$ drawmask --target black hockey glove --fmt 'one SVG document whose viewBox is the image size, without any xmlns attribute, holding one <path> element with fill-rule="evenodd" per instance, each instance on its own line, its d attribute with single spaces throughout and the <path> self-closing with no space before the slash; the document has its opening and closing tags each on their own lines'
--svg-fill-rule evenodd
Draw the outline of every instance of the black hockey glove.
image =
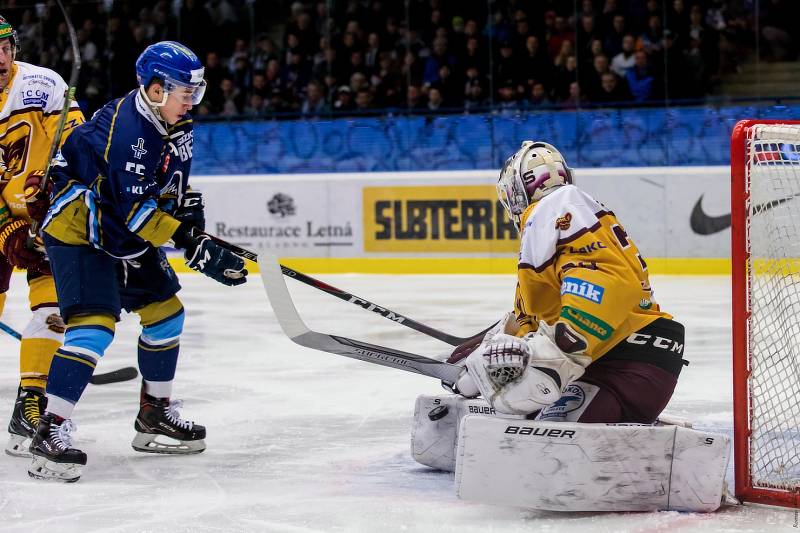
<svg viewBox="0 0 800 533">
<path fill-rule="evenodd" d="M 196 191 L 190 190 L 185 193 L 181 200 L 181 204 L 175 210 L 174 218 L 178 220 L 195 226 L 205 231 L 204 200 L 200 191 Z"/>
<path fill-rule="evenodd" d="M 248 272 L 244 267 L 244 260 L 230 251 L 217 245 L 206 234 L 195 237 L 190 235 L 191 225 L 183 222 L 173 236 L 173 240 L 177 248 L 184 250 L 184 255 L 187 266 L 225 285 L 234 286 L 245 283 Z"/>
</svg>

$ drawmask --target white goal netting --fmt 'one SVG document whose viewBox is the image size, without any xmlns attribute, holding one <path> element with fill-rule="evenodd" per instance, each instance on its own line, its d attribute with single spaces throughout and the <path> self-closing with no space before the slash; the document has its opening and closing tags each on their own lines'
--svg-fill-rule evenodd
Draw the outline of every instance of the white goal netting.
<svg viewBox="0 0 800 533">
<path fill-rule="evenodd" d="M 750 406 L 750 474 L 753 487 L 793 491 L 800 485 L 800 125 L 757 125 L 748 129 L 747 136 L 745 170 L 749 196 L 746 213 L 747 243 L 750 255 L 747 265 L 748 295 L 750 315 L 748 322 L 748 348 L 751 372 L 748 383 Z"/>
</svg>

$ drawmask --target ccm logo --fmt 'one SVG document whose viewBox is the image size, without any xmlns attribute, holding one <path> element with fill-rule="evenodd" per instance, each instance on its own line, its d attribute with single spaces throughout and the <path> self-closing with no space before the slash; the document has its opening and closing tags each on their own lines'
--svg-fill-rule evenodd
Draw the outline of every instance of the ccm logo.
<svg viewBox="0 0 800 533">
<path fill-rule="evenodd" d="M 138 164 L 131 162 L 126 162 L 125 170 L 134 174 L 144 176 L 145 166 L 142 164 Z"/>
<path fill-rule="evenodd" d="M 684 345 L 676 341 L 663 337 L 637 333 L 632 333 L 625 341 L 631 344 L 642 345 L 650 345 L 656 348 L 681 354 L 683 353 Z"/>
<path fill-rule="evenodd" d="M 526 435 L 541 436 L 549 437 L 568 438 L 572 439 L 575 434 L 575 430 L 547 429 L 549 428 L 533 427 L 508 426 L 504 432 L 507 434 Z"/>
<path fill-rule="evenodd" d="M 384 317 L 401 324 L 406 320 L 406 317 L 394 314 L 393 312 L 361 299 L 351 295 L 348 301 L 360 306 L 365 309 L 382 315 Z"/>
</svg>

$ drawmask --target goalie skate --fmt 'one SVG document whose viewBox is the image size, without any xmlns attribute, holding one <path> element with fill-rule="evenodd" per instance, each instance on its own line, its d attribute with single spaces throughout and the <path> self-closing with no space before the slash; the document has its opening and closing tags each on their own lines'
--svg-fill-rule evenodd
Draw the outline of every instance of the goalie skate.
<svg viewBox="0 0 800 533">
<path fill-rule="evenodd" d="M 71 433 L 76 429 L 71 420 L 61 419 L 47 412 L 40 420 L 38 429 L 33 438 L 30 450 L 33 457 L 31 465 L 28 469 L 29 476 L 39 479 L 67 482 L 75 482 L 80 478 L 82 468 L 86 463 L 86 453 L 71 447 Z"/>
<path fill-rule="evenodd" d="M 9 438 L 5 450 L 8 455 L 20 457 L 32 457 L 29 450 L 33 436 L 36 432 L 40 417 L 46 406 L 46 397 L 38 391 L 19 388 L 11 419 L 8 426 Z"/>
<path fill-rule="evenodd" d="M 142 392 L 140 411 L 134 424 L 137 433 L 132 442 L 132 446 L 134 450 L 146 453 L 173 454 L 195 454 L 204 451 L 205 447 L 204 439 L 206 434 L 205 427 L 180 418 L 178 411 L 182 404 L 180 400 L 171 400 L 164 398 L 155 398 Z"/>
</svg>

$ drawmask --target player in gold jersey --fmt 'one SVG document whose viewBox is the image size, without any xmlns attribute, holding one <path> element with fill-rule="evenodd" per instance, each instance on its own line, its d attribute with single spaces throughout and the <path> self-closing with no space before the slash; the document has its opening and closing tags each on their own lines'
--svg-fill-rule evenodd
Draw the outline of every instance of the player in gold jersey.
<svg viewBox="0 0 800 533">
<path fill-rule="evenodd" d="M 17 49 L 17 36 L 10 23 L 0 15 L 0 253 L 0 314 L 4 305 L 13 267 L 27 271 L 30 307 L 33 315 L 22 335 L 20 351 L 20 381 L 18 393 L 9 427 L 9 440 L 5 451 L 11 455 L 30 457 L 28 446 L 37 426 L 40 413 L 44 411 L 44 391 L 53 354 L 62 342 L 64 327 L 59 312 L 54 282 L 44 253 L 27 247 L 28 232 L 32 220 L 43 218 L 47 210 L 47 200 L 43 199 L 27 204 L 24 191 L 28 187 L 38 187 L 47 165 L 47 159 L 63 106 L 67 85 L 59 75 L 51 70 L 15 60 Z M 73 128 L 85 120 L 77 104 L 72 104 L 61 139 L 62 143 Z"/>
<path fill-rule="evenodd" d="M 653 296 L 646 263 L 614 213 L 573 184 L 573 173 L 558 150 L 548 143 L 528 141 L 504 164 L 497 187 L 500 200 L 521 234 L 515 309 L 481 340 L 480 345 L 461 346 L 449 360 L 465 364 L 466 368 L 454 390 L 470 397 L 480 393 L 500 413 L 530 415 L 547 421 L 652 423 L 668 403 L 683 365 L 684 327 L 660 308 Z"/>
</svg>

